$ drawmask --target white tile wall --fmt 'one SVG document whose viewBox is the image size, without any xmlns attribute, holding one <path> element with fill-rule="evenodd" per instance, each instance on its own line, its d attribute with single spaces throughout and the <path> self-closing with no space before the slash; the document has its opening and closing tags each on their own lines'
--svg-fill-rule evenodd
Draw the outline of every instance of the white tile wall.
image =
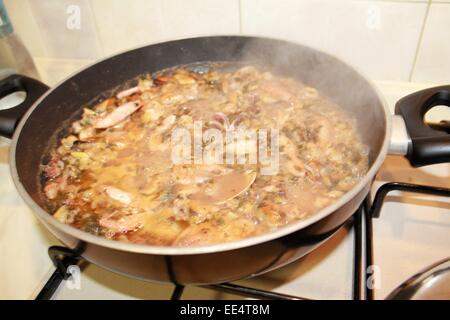
<svg viewBox="0 0 450 320">
<path fill-rule="evenodd" d="M 450 84 L 450 2 L 441 2 L 437 3 L 433 2 L 430 8 L 424 30 L 415 68 L 413 74 L 412 80 L 420 82 L 429 82 L 443 84 Z"/>
<path fill-rule="evenodd" d="M 95 17 L 102 47 L 103 47 L 104 54 L 108 55 L 151 42 L 156 42 L 162 40 L 162 27 L 163 21 L 161 13 L 161 3 L 157 0 L 134 0 L 130 1 L 118 0 L 92 0 L 91 3 Z"/>
<path fill-rule="evenodd" d="M 262 0 L 258 1 L 242 0 L 242 29 L 244 33 L 277 37 L 295 41 L 321 49 L 331 53 L 354 65 L 374 79 L 391 79 L 407 81 L 410 75 L 420 34 L 426 11 L 426 3 L 418 2 L 361 1 L 311 0 L 302 1 L 290 0 L 285 1 L 269 0 Z"/>
<path fill-rule="evenodd" d="M 95 62 L 95 60 L 69 59 L 60 59 L 40 57 L 36 57 L 35 61 L 41 80 L 49 86 L 53 86 L 62 80 L 84 68 L 89 65 Z"/>
<path fill-rule="evenodd" d="M 45 56 L 47 55 L 44 44 L 41 37 L 41 31 L 37 24 L 31 7 L 29 4 L 28 0 L 4 0 L 5 5 L 9 16 L 13 24 L 15 32 L 18 34 L 33 56 Z"/>
<path fill-rule="evenodd" d="M 107 55 L 138 46 L 154 42 L 178 38 L 212 34 L 239 34 L 239 0 L 230 0 L 226 1 L 218 0 L 193 0 L 189 1 L 169 0 L 134 0 L 130 1 L 118 0 L 90 0 L 96 19 L 98 29 L 105 54 Z"/>
<path fill-rule="evenodd" d="M 374 80 L 415 81 L 433 83 L 450 81 L 450 45 L 448 33 L 450 29 L 450 0 L 267 0 L 41 0 L 4 0 L 16 30 L 28 47 L 33 56 L 46 59 L 53 58 L 60 62 L 75 58 L 75 65 L 82 65 L 90 61 L 144 44 L 178 38 L 214 34 L 250 34 L 281 38 L 319 48 L 334 54 L 357 67 Z M 72 14 L 66 12 L 68 5 L 76 5 L 80 8 L 81 28 L 77 30 L 69 30 L 66 25 Z"/>
<path fill-rule="evenodd" d="M 34 16 L 40 30 L 42 40 L 46 48 L 47 57 L 60 58 L 89 59 L 100 58 L 102 55 L 99 41 L 96 30 L 95 21 L 88 0 L 31 0 L 29 3 L 33 11 Z"/>
<path fill-rule="evenodd" d="M 239 0 L 191 0 L 187 1 L 171 0 L 161 0 L 162 4 L 163 26 L 163 33 L 165 38 L 175 38 L 205 35 L 239 34 L 240 29 Z"/>
</svg>

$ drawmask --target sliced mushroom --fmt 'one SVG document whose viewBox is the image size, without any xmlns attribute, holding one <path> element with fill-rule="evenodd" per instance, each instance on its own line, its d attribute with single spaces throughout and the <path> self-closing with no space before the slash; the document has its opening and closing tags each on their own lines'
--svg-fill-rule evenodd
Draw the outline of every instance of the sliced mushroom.
<svg viewBox="0 0 450 320">
<path fill-rule="evenodd" d="M 121 99 L 131 95 L 135 93 L 140 92 L 140 90 L 139 86 L 136 86 L 122 91 L 117 94 L 116 97 L 119 99 Z"/>
<path fill-rule="evenodd" d="M 214 177 L 210 182 L 207 188 L 205 188 L 201 191 L 191 195 L 189 199 L 203 203 L 216 204 L 221 204 L 238 196 L 248 190 L 255 180 L 256 176 L 256 172 L 245 172 L 241 173 L 236 171 L 230 173 Z"/>
<path fill-rule="evenodd" d="M 108 114 L 104 116 L 97 119 L 94 123 L 94 127 L 98 129 L 105 129 L 116 125 L 122 121 L 139 109 L 141 106 L 133 102 L 128 102 L 118 107 Z"/>
</svg>

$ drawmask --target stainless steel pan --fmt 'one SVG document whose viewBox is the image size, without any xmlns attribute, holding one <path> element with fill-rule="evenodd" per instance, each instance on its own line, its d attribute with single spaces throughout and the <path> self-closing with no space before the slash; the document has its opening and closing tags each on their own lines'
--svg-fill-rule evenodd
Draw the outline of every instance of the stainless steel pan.
<svg viewBox="0 0 450 320">
<path fill-rule="evenodd" d="M 397 117 L 391 115 L 383 99 L 369 81 L 352 68 L 334 57 L 307 47 L 273 39 L 232 36 L 195 38 L 155 44 L 123 53 L 101 61 L 79 72 L 50 89 L 38 81 L 18 75 L 12 76 L 0 82 L 0 98 L 19 89 L 27 92 L 27 98 L 22 104 L 11 109 L 0 111 L 0 133 L 5 136 L 12 137 L 10 152 L 10 169 L 17 190 L 39 219 L 54 235 L 70 248 L 83 248 L 82 254 L 84 258 L 107 269 L 140 279 L 187 284 L 203 284 L 230 281 L 260 274 L 287 264 L 307 254 L 336 232 L 353 214 L 366 196 L 376 174 L 388 152 L 405 155 L 414 166 L 450 161 L 450 135 L 444 131 L 433 129 L 424 124 L 423 117 L 426 111 L 437 104 L 450 104 L 450 86 L 429 89 L 409 96 L 399 101 L 396 109 Z M 363 139 L 370 147 L 370 170 L 358 184 L 335 203 L 312 216 L 273 232 L 235 242 L 195 247 L 172 247 L 141 245 L 108 240 L 87 233 L 59 222 L 44 210 L 39 184 L 39 165 L 50 141 L 54 140 L 59 130 L 86 105 L 107 96 L 113 90 L 119 90 L 129 81 L 145 73 L 151 73 L 174 66 L 195 63 L 207 63 L 217 61 L 269 64 L 277 73 L 296 78 L 315 87 L 344 108 L 356 118 L 358 128 Z"/>
</svg>

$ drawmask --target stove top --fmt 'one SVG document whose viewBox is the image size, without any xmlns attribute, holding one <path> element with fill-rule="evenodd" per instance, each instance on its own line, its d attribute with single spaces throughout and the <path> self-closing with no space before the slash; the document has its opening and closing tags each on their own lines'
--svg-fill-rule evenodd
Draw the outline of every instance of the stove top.
<svg viewBox="0 0 450 320">
<path fill-rule="evenodd" d="M 373 219 L 373 252 L 376 275 L 374 297 L 381 300 L 405 280 L 425 267 L 450 256 L 450 198 L 394 191 L 388 194 L 379 219 Z M 0 186 L 0 253 L 2 259 L 0 266 L 0 298 L 19 299 L 35 298 L 54 271 L 47 253 L 49 246 L 61 244 L 40 225 L 18 195 L 9 176 L 7 163 L 8 141 L 0 140 L 0 177 L 3 182 Z M 285 267 L 255 278 L 238 281 L 235 285 L 281 293 L 287 295 L 312 299 L 350 299 L 355 297 L 355 244 L 365 248 L 365 235 L 356 235 L 361 242 L 355 241 L 354 220 L 350 222 L 320 247 L 302 259 Z M 91 264 L 81 265 L 82 269 L 78 283 L 63 282 L 51 298 L 55 299 L 169 299 L 174 293 L 174 285 L 148 283 L 115 274 Z M 380 171 L 373 186 L 372 195 L 384 182 L 397 181 L 450 188 L 450 163 L 414 169 L 401 157 L 388 157 Z M 181 299 L 239 299 L 244 297 L 228 292 L 237 288 L 222 287 L 220 291 L 201 287 L 186 287 L 183 291 L 177 290 L 174 295 L 182 293 Z M 420 86 L 388 83 L 378 83 L 391 106 L 399 97 L 424 87 Z M 247 295 L 256 293 L 250 290 Z"/>
<path fill-rule="evenodd" d="M 374 261 L 374 249 L 373 226 L 375 219 L 379 218 L 385 203 L 391 193 L 398 191 L 424 195 L 441 196 L 450 199 L 450 189 L 439 187 L 413 184 L 401 182 L 392 182 L 381 185 L 377 190 L 372 201 L 369 195 L 343 230 L 352 232 L 353 252 L 352 257 L 344 258 L 344 261 L 352 261 L 352 267 L 347 267 L 347 271 L 351 270 L 352 280 L 346 282 L 350 285 L 351 299 L 374 299 L 376 291 L 382 288 L 382 277 L 384 273 L 382 266 Z M 165 297 L 149 296 L 144 298 L 163 299 L 177 299 L 186 298 L 185 289 L 195 289 L 194 294 L 198 295 L 198 290 L 203 289 L 215 291 L 216 296 L 208 296 L 208 298 L 221 299 L 231 297 L 246 297 L 260 299 L 282 299 L 287 300 L 310 299 L 310 297 L 301 296 L 284 292 L 279 288 L 285 285 L 292 290 L 293 285 L 298 285 L 296 293 L 304 287 L 298 283 L 303 279 L 305 275 L 296 273 L 294 277 L 289 274 L 277 278 L 270 275 L 294 267 L 295 263 L 277 271 L 247 280 L 248 284 L 243 283 L 227 283 L 198 287 L 175 285 L 163 290 Z M 72 250 L 59 246 L 52 246 L 49 250 L 49 255 L 57 268 L 38 295 L 37 299 L 65 298 L 63 292 L 78 290 L 82 293 L 81 283 L 86 281 L 84 275 L 86 270 L 84 262 L 78 254 L 83 248 Z M 399 287 L 390 294 L 388 298 L 448 298 L 450 294 L 448 287 L 450 279 L 450 257 L 443 263 L 436 264 L 425 272 L 414 276 L 407 284 Z M 267 286 L 269 279 L 281 281 L 272 288 L 261 288 L 262 283 Z M 157 287 L 149 288 L 144 293 L 162 293 Z M 101 288 L 101 294 L 104 299 L 106 288 Z M 314 288 L 323 288 L 324 277 L 321 278 L 322 284 Z M 302 270 L 306 266 L 297 266 L 295 271 Z M 329 263 L 329 273 L 335 265 Z M 67 298 L 74 299 L 73 293 Z M 118 298 L 116 289 L 114 298 Z M 348 276 L 349 272 L 341 274 Z M 93 286 L 91 282 L 90 295 Z M 335 278 L 340 276 L 334 273 Z M 61 287 L 61 282 L 66 285 Z M 113 282 L 107 282 L 108 286 Z M 303 262 L 306 258 L 298 261 Z"/>
</svg>

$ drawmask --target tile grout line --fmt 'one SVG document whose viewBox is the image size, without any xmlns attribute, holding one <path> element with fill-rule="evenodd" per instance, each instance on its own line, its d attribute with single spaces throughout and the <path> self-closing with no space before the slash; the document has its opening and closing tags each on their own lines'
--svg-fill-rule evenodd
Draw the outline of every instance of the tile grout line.
<svg viewBox="0 0 450 320">
<path fill-rule="evenodd" d="M 415 71 L 420 50 L 422 43 L 423 38 L 430 9 L 432 2 L 432 0 L 428 0 L 424 18 L 416 48 L 416 51 L 414 57 L 413 62 L 409 76 L 408 81 L 411 82 L 413 78 Z"/>
<path fill-rule="evenodd" d="M 157 4 L 158 4 L 157 8 L 159 15 L 160 19 L 159 17 L 158 23 L 160 27 L 160 33 L 164 39 L 167 39 L 168 37 L 167 33 L 167 29 L 164 22 L 165 20 L 164 13 L 163 2 L 162 1 L 158 1 Z"/>
<path fill-rule="evenodd" d="M 88 1 L 88 5 L 93 19 L 95 31 L 96 31 L 96 38 L 99 44 L 101 53 L 101 58 L 102 60 L 105 56 L 105 53 L 104 44 L 101 38 L 102 38 L 100 34 L 100 30 L 98 25 L 97 16 L 96 16 L 94 8 L 91 2 L 92 1 Z"/>
<path fill-rule="evenodd" d="M 239 23 L 239 34 L 243 35 L 242 34 L 242 1 L 244 0 L 239 0 L 238 3 L 238 7 Z"/>
<path fill-rule="evenodd" d="M 27 0 L 26 3 L 28 4 L 26 4 L 31 12 L 34 23 L 37 27 L 37 32 L 39 36 L 42 46 L 45 56 L 49 56 L 49 50 L 45 40 L 44 42 L 44 39 L 41 26 L 40 25 L 40 24 L 36 18 L 36 13 L 32 7 L 30 2 L 29 1 L 31 0 Z M 35 57 L 33 56 L 32 56 L 33 58 Z"/>
</svg>

